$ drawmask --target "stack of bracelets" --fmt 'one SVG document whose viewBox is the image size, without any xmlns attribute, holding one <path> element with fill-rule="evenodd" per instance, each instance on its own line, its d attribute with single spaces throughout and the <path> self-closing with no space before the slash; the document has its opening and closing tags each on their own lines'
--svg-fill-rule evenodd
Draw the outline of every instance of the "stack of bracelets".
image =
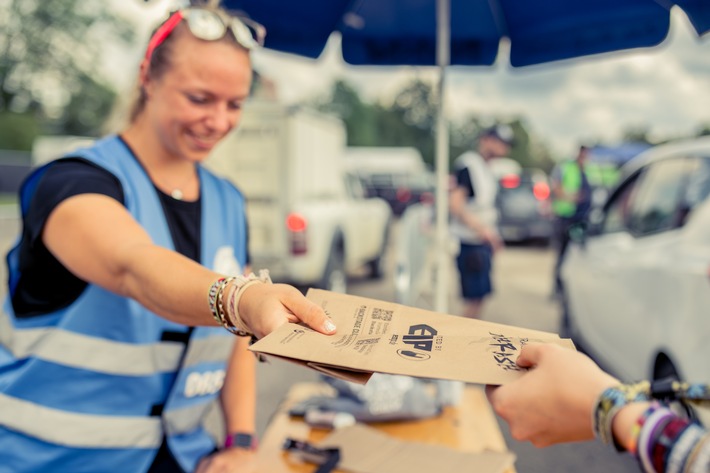
<svg viewBox="0 0 710 473">
<path fill-rule="evenodd" d="M 271 281 L 267 270 L 260 270 L 258 276 L 252 273 L 247 276 L 242 275 L 222 278 L 217 279 L 211 286 L 208 292 L 208 301 L 211 312 L 217 322 L 230 332 L 236 335 L 255 338 L 253 334 L 239 315 L 238 306 L 240 300 L 245 290 L 250 286 L 257 283 L 270 283 Z M 227 305 L 224 300 L 229 285 L 233 286 Z"/>
<path fill-rule="evenodd" d="M 684 383 L 674 380 L 661 380 L 651 383 L 647 381 L 608 388 L 600 395 L 593 416 L 593 425 L 596 436 L 607 445 L 613 443 L 619 452 L 625 449 L 613 439 L 612 424 L 615 415 L 627 404 L 633 402 L 649 402 L 650 406 L 638 420 L 632 431 L 631 444 L 626 447 L 636 458 L 644 472 L 657 473 L 665 472 L 682 473 L 710 473 L 710 434 L 697 422 L 680 416 L 670 409 L 670 403 L 678 401 L 687 412 L 692 412 L 690 405 L 710 407 L 710 385 Z"/>
</svg>

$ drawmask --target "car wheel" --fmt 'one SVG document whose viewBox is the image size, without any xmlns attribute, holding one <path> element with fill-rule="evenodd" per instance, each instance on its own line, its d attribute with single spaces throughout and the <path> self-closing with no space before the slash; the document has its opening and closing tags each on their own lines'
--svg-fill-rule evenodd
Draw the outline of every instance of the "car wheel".
<svg viewBox="0 0 710 473">
<path fill-rule="evenodd" d="M 345 268 L 345 261 L 344 252 L 340 244 L 334 245 L 328 260 L 325 271 L 321 280 L 318 285 L 319 288 L 338 293 L 347 293 L 347 280 Z"/>
</svg>

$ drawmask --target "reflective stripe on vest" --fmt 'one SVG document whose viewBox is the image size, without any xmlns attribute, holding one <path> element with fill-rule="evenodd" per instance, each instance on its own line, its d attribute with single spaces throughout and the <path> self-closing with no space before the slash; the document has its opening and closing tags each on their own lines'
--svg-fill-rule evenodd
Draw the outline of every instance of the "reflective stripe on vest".
<svg viewBox="0 0 710 473">
<path fill-rule="evenodd" d="M 77 448 L 159 448 L 163 435 L 179 435 L 191 431 L 200 426 L 206 429 L 217 445 L 222 442 L 224 435 L 221 431 L 224 424 L 217 400 L 207 403 L 175 410 L 161 420 L 161 417 L 94 415 L 75 413 L 46 407 L 38 404 L 8 396 L 0 393 L 0 424 L 51 443 Z"/>
<path fill-rule="evenodd" d="M 160 418 L 140 416 L 133 417 L 121 416 L 80 414 L 46 407 L 38 404 L 8 396 L 0 393 L 0 424 L 51 443 L 73 447 L 92 448 L 158 448 L 162 441 L 163 432 Z"/>
<path fill-rule="evenodd" d="M 0 314 L 0 346 L 5 347 L 17 360 L 31 356 L 55 363 L 102 373 L 126 376 L 142 376 L 175 371 L 179 368 L 180 359 L 186 346 L 179 342 L 161 342 L 150 344 L 135 344 L 123 343 L 52 328 L 15 329 L 11 323 L 8 314 L 3 310 Z M 189 367 L 204 362 L 224 361 L 232 351 L 232 340 L 222 336 L 215 336 L 192 341 L 190 350 L 183 363 L 183 367 Z"/>
</svg>

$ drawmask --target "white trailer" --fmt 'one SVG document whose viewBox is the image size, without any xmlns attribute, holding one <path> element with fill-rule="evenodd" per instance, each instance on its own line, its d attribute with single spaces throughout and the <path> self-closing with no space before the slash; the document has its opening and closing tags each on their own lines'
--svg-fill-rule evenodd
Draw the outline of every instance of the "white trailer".
<svg viewBox="0 0 710 473">
<path fill-rule="evenodd" d="M 346 288 L 346 274 L 367 264 L 373 277 L 381 275 L 391 213 L 387 204 L 381 199 L 366 199 L 358 187 L 359 181 L 346 173 L 343 164 L 343 154 L 346 144 L 345 128 L 341 120 L 302 108 L 284 106 L 276 103 L 255 101 L 246 104 L 240 126 L 216 147 L 205 164 L 214 171 L 231 179 L 246 196 L 249 227 L 249 247 L 254 269 L 268 268 L 274 280 L 344 292 Z"/>
</svg>

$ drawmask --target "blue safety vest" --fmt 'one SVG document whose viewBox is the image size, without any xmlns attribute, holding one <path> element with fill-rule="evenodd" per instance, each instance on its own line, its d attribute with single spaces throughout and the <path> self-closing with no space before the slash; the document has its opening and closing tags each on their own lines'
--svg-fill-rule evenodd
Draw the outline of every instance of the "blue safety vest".
<svg viewBox="0 0 710 473">
<path fill-rule="evenodd" d="M 193 330 L 187 345 L 165 334 L 187 331 L 187 327 L 159 317 L 133 300 L 122 297 L 90 284 L 74 303 L 55 312 L 29 318 L 15 318 L 8 296 L 0 316 L 0 472 L 82 472 L 113 471 L 140 472 L 148 469 L 165 435 L 172 454 L 186 471 L 194 471 L 197 461 L 223 442 L 224 428 L 218 397 L 235 337 L 220 327 L 198 327 Z M 225 259 L 231 259 L 232 267 L 244 267 L 246 256 L 246 235 L 243 197 L 234 186 L 199 167 L 202 212 L 201 243 L 201 263 L 208 267 L 225 267 Z M 94 146 L 70 154 L 95 162 L 118 178 L 123 188 L 126 208 L 159 246 L 175 249 L 157 192 L 141 166 L 117 136 L 99 140 Z M 21 188 L 20 202 L 23 216 L 46 165 L 30 175 Z M 18 243 L 8 255 L 10 295 L 18 279 Z"/>
</svg>

